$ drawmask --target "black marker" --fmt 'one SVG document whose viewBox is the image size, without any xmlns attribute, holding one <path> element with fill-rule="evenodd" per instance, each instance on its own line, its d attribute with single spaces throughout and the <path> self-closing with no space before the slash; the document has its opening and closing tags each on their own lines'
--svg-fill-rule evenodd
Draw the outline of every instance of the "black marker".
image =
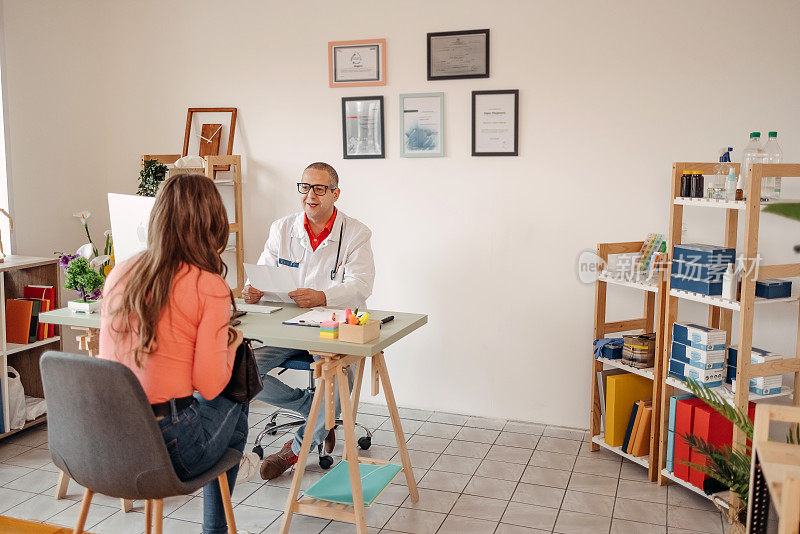
<svg viewBox="0 0 800 534">
<path fill-rule="evenodd" d="M 381 325 L 385 324 L 394 320 L 394 316 L 392 315 L 386 317 L 381 320 Z"/>
</svg>

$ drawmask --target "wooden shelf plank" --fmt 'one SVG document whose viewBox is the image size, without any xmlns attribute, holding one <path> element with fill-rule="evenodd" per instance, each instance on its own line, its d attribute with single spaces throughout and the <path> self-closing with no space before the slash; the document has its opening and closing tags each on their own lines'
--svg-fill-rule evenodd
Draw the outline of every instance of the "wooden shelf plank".
<svg viewBox="0 0 800 534">
<path fill-rule="evenodd" d="M 692 198 L 678 197 L 674 199 L 674 205 L 692 206 L 708 208 L 746 210 L 746 201 L 742 200 L 739 201 L 721 200 L 702 198 Z M 777 204 L 800 203 L 800 199 L 785 199 L 781 198 L 776 200 L 766 200 L 759 202 L 762 207 L 773 204 Z"/>
<path fill-rule="evenodd" d="M 715 494 L 709 495 L 704 492 L 695 486 L 675 476 L 674 473 L 670 472 L 666 469 L 662 469 L 661 473 L 663 476 L 676 483 L 697 494 L 710 500 L 715 496 L 719 496 L 723 502 L 719 503 L 724 506 L 730 500 L 730 491 L 726 490 Z"/>
<path fill-rule="evenodd" d="M 771 399 L 788 396 L 792 396 L 792 388 L 783 386 L 781 392 L 773 395 L 760 395 L 750 392 L 749 401 L 758 401 L 766 399 Z M 729 387 L 721 386 L 709 389 L 719 394 L 725 401 L 734 406 L 734 394 Z M 666 380 L 666 384 L 686 392 L 691 393 L 689 389 L 685 387 L 681 381 L 669 375 Z"/>
<path fill-rule="evenodd" d="M 59 342 L 62 338 L 59 336 L 54 336 L 54 337 L 26 344 L 7 343 L 6 348 L 7 346 L 6 354 L 9 355 L 39 347 L 50 344 Z"/>
<path fill-rule="evenodd" d="M 629 287 L 655 293 L 658 291 L 658 287 L 657 283 L 650 283 L 626 280 L 615 277 L 606 271 L 602 271 L 598 277 L 599 281 L 614 285 Z"/>
<path fill-rule="evenodd" d="M 593 442 L 610 451 L 646 468 L 649 468 L 649 455 L 638 457 L 633 456 L 623 451 L 621 447 L 617 446 L 612 446 L 606 443 L 604 439 L 604 434 L 600 434 L 592 437 L 592 442 Z"/>
<path fill-rule="evenodd" d="M 0 439 L 10 436 L 26 429 L 47 422 L 47 415 L 46 413 L 42 415 L 31 421 L 26 422 L 26 423 L 22 428 L 16 429 L 0 434 Z"/>
<path fill-rule="evenodd" d="M 596 360 L 610 366 L 653 380 L 654 378 L 654 369 L 653 367 L 641 369 L 633 367 L 624 363 L 620 360 L 614 360 L 602 357 L 596 358 Z"/>
<path fill-rule="evenodd" d="M 740 311 L 740 302 L 724 299 L 718 296 L 713 296 L 676 289 L 670 289 L 670 296 L 677 297 L 682 299 L 694 301 L 713 306 L 729 309 L 736 311 Z M 757 297 L 755 299 L 755 304 L 770 303 L 778 303 L 795 302 L 800 298 L 800 294 L 782 298 L 769 299 Z"/>
</svg>

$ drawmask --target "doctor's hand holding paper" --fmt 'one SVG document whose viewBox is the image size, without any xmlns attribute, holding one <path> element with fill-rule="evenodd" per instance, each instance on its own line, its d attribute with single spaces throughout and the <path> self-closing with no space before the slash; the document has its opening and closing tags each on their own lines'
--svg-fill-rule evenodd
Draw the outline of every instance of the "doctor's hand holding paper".
<svg viewBox="0 0 800 534">
<path fill-rule="evenodd" d="M 303 211 L 283 218 L 273 223 L 263 252 L 257 264 L 272 267 L 269 274 L 271 282 L 276 283 L 290 273 L 297 289 L 288 292 L 288 297 L 302 307 L 327 306 L 341 308 L 365 308 L 367 298 L 371 295 L 375 273 L 371 241 L 371 232 L 363 223 L 346 215 L 334 206 L 340 195 L 338 174 L 329 164 L 318 162 L 307 167 L 296 185 Z M 254 352 L 265 388 L 255 397 L 272 405 L 298 412 L 307 417 L 314 396 L 308 390 L 290 387 L 277 378 L 267 373 L 290 358 L 308 353 L 300 350 L 272 347 L 261 347 Z M 285 443 L 281 451 L 264 458 L 261 468 L 261 478 L 268 480 L 279 476 L 296 463 L 306 425 L 299 428 L 292 440 Z M 312 448 L 324 442 L 324 451 L 329 454 L 335 446 L 335 433 L 325 429 L 325 417 L 319 417 L 313 432 Z M 258 287 L 252 277 L 241 293 L 247 303 L 255 303 L 264 296 L 263 291 L 271 292 L 280 288 Z M 352 388 L 352 370 L 348 367 L 348 379 Z M 338 390 L 336 390 L 336 408 L 338 417 Z"/>
</svg>

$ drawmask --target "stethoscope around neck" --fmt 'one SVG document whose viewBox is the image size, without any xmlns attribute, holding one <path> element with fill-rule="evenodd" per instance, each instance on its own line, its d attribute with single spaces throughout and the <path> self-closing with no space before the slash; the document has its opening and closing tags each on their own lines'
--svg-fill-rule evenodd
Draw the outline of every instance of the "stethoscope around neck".
<svg viewBox="0 0 800 534">
<path fill-rule="evenodd" d="M 343 220 L 340 228 L 340 232 L 339 239 L 337 247 L 337 252 L 334 267 L 330 272 L 330 280 L 334 281 L 338 273 L 340 266 L 339 262 L 341 250 L 342 239 L 343 235 L 344 222 Z M 289 253 L 292 254 L 291 258 L 293 264 L 299 264 L 299 261 L 295 261 L 293 257 L 292 245 L 290 243 L 289 248 Z M 303 249 L 303 256 L 305 256 L 305 249 Z"/>
<path fill-rule="evenodd" d="M 343 219 L 340 231 L 339 242 L 338 242 L 336 258 L 334 265 L 334 269 L 332 269 L 330 274 L 330 278 L 333 282 L 338 272 L 339 266 L 339 260 L 341 248 L 342 239 L 343 233 L 344 221 Z"/>
</svg>

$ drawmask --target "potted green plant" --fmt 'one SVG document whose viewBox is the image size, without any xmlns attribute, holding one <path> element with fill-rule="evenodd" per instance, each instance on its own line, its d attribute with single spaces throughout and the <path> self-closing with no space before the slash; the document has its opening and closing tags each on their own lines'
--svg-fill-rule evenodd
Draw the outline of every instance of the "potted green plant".
<svg viewBox="0 0 800 534">
<path fill-rule="evenodd" d="M 140 172 L 140 176 L 139 185 L 136 194 L 140 196 L 144 196 L 155 197 L 158 191 L 160 185 L 164 180 L 168 171 L 168 166 L 155 160 L 145 160 L 143 169 Z"/>
<path fill-rule="evenodd" d="M 80 298 L 68 301 L 68 308 L 74 312 L 93 313 L 99 311 L 101 304 L 101 290 L 105 281 L 104 276 L 92 268 L 88 260 L 80 255 L 70 256 L 62 256 L 61 266 L 66 264 L 65 288 L 76 290 Z"/>
</svg>

